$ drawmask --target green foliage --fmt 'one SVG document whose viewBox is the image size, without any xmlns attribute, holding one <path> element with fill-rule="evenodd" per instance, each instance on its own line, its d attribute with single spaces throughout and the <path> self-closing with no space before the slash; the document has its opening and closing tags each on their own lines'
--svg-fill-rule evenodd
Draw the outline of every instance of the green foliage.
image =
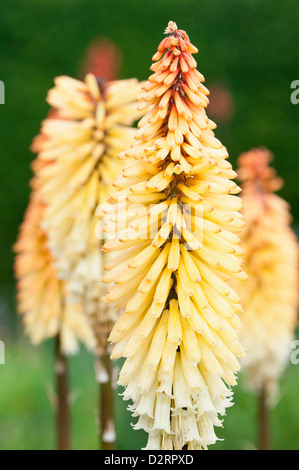
<svg viewBox="0 0 299 470">
<path fill-rule="evenodd" d="M 0 396 L 0 412 L 1 416 L 0 427 L 0 449 L 11 450 L 21 449 L 44 450 L 55 448 L 55 383 L 53 365 L 53 345 L 51 341 L 36 349 L 23 341 L 18 344 L 12 342 L 6 343 L 6 364 L 0 366 L 1 391 Z M 74 449 L 88 450 L 97 449 L 97 413 L 98 391 L 96 383 L 92 356 L 82 350 L 81 354 L 70 360 L 69 374 L 72 421 L 72 444 Z M 130 425 L 132 419 L 129 412 L 125 409 L 126 405 L 118 394 L 122 391 L 118 389 L 116 406 L 118 445 L 118 449 L 126 449 L 141 448 L 145 441 L 145 435 L 141 432 L 136 433 Z"/>
</svg>

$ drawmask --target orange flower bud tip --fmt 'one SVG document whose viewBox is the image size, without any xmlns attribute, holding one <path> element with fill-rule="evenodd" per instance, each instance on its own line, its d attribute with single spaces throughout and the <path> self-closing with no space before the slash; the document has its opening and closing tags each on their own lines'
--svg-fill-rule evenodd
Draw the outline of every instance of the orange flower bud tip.
<svg viewBox="0 0 299 470">
<path fill-rule="evenodd" d="M 197 50 L 199 49 L 197 48 L 193 45 L 190 43 L 187 46 L 188 52 L 190 52 L 192 54 L 196 54 L 200 51 Z"/>
<path fill-rule="evenodd" d="M 179 38 L 174 36 L 170 37 L 168 41 L 169 43 L 169 45 L 173 46 L 177 46 L 179 42 Z"/>
</svg>

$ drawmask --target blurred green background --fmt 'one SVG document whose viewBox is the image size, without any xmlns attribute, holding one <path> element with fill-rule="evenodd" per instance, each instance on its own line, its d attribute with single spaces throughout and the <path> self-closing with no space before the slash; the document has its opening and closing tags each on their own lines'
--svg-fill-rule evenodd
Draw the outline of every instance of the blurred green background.
<svg viewBox="0 0 299 470">
<path fill-rule="evenodd" d="M 119 77 L 147 78 L 152 56 L 163 35 L 163 31 L 170 19 L 176 21 L 179 27 L 187 31 L 192 41 L 199 49 L 198 68 L 205 76 L 208 87 L 216 97 L 208 112 L 218 125 L 217 137 L 226 145 L 234 165 L 239 153 L 257 146 L 267 146 L 275 155 L 274 165 L 286 183 L 280 194 L 291 203 L 295 226 L 299 223 L 298 173 L 299 163 L 297 152 L 299 107 L 290 102 L 291 81 L 298 79 L 299 47 L 299 2 L 295 0 L 153 0 L 146 2 L 135 0 L 21 0 L 11 0 L 1 5 L 0 26 L 0 78 L 5 84 L 5 105 L 0 105 L 0 145 L 1 163 L 0 186 L 1 190 L 0 209 L 2 227 L 0 234 L 1 261 L 0 266 L 0 338 L 6 342 L 6 366 L 0 366 L 0 449 L 45 449 L 54 447 L 53 415 L 49 398 L 52 385 L 52 366 L 51 343 L 34 350 L 23 337 L 15 312 L 12 246 L 16 239 L 18 227 L 28 201 L 30 172 L 29 164 L 33 158 L 29 146 L 48 110 L 45 98 L 48 89 L 53 87 L 53 77 L 63 74 L 79 76 L 87 48 L 95 38 L 103 37 L 111 40 L 120 49 L 123 59 Z M 96 392 L 93 377 L 92 358 L 85 353 L 72 360 L 74 441 L 75 448 L 96 448 L 95 429 Z M 275 448 L 283 449 L 299 449 L 299 406 L 297 398 L 299 385 L 299 366 L 290 366 L 283 379 L 282 398 L 273 414 Z M 216 444 L 215 448 L 237 449 L 251 447 L 255 440 L 254 420 L 255 410 L 254 397 L 242 387 L 242 383 L 236 389 L 236 405 L 229 411 L 220 437 L 226 437 L 225 442 Z M 119 448 L 139 448 L 143 437 L 130 429 L 130 416 L 125 413 L 125 405 L 119 399 L 118 406 Z"/>
</svg>

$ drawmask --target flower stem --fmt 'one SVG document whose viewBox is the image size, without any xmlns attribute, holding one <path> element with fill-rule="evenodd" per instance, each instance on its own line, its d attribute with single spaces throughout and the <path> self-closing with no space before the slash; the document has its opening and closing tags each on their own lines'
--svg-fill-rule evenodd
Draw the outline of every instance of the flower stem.
<svg viewBox="0 0 299 470">
<path fill-rule="evenodd" d="M 97 360 L 97 380 L 99 384 L 99 426 L 100 446 L 101 450 L 115 450 L 115 436 L 116 438 L 115 429 L 114 404 L 114 393 L 112 385 L 112 362 L 108 354 L 106 354 Z"/>
<path fill-rule="evenodd" d="M 269 410 L 267 402 L 267 394 L 266 389 L 267 388 L 263 387 L 260 392 L 258 397 L 259 417 L 259 450 L 270 450 L 270 431 L 269 414 Z"/>
<path fill-rule="evenodd" d="M 68 394 L 68 365 L 66 356 L 62 353 L 61 353 L 59 337 L 57 337 L 55 343 L 55 370 L 56 376 L 57 398 L 57 413 L 56 417 L 57 435 L 57 450 L 70 450 L 70 416 Z"/>
</svg>

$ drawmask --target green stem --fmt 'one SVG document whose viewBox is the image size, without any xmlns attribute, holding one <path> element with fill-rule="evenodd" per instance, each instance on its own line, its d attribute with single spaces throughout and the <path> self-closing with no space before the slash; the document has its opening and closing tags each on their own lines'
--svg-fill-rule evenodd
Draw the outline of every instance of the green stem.
<svg viewBox="0 0 299 470">
<path fill-rule="evenodd" d="M 269 412 L 269 408 L 267 402 L 267 394 L 266 389 L 267 388 L 263 387 L 260 392 L 258 397 L 259 407 L 259 450 L 270 450 L 271 445 L 270 444 L 270 433 Z"/>
<path fill-rule="evenodd" d="M 112 362 L 108 354 L 107 354 L 98 359 L 97 370 L 97 378 L 99 385 L 99 413 L 100 445 L 102 450 L 115 450 L 115 423 L 114 400 L 114 393 L 112 383 Z"/>
<path fill-rule="evenodd" d="M 70 450 L 70 417 L 68 393 L 68 365 L 66 356 L 61 351 L 59 337 L 57 337 L 55 344 L 55 370 L 56 376 L 57 398 L 57 414 L 56 418 L 57 434 L 57 450 Z"/>
</svg>

